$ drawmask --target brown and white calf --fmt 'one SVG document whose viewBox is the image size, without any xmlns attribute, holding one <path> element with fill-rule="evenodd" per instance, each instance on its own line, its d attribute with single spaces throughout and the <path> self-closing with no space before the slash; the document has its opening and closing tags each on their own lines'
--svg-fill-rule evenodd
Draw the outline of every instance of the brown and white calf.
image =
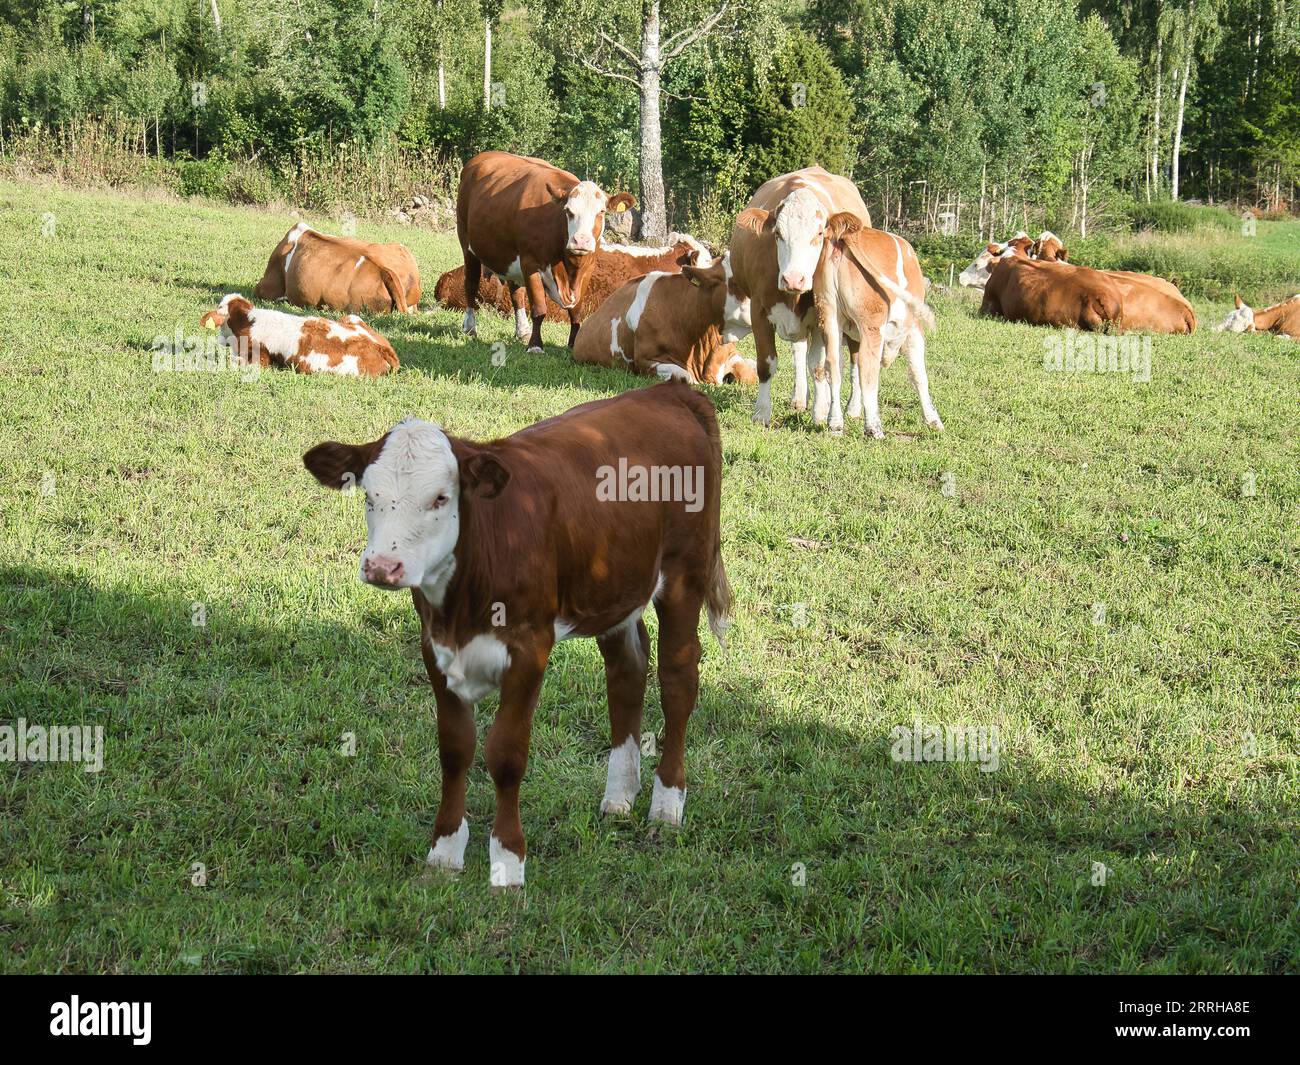
<svg viewBox="0 0 1300 1065">
<path fill-rule="evenodd" d="M 668 379 L 677 377 L 692 383 L 754 383 L 757 379 L 754 364 L 738 355 L 735 343 L 725 343 L 721 336 L 727 292 L 726 277 L 722 262 L 704 268 L 687 266 L 679 273 L 655 272 L 628 282 L 613 293 L 585 322 L 572 352 L 575 362 L 625 368 L 636 373 Z"/>
<path fill-rule="evenodd" d="M 857 343 L 848 416 L 864 415 L 864 432 L 871 437 L 884 438 L 877 398 L 881 368 L 890 366 L 901 349 L 907 352 L 909 373 L 919 396 L 925 421 L 934 430 L 944 429 L 929 393 L 924 330 L 933 326 L 934 316 L 924 302 L 924 280 L 915 251 L 909 243 L 896 235 L 862 226 L 855 216 L 846 212 L 832 217 L 826 228 L 827 238 L 814 292 L 816 308 L 825 342 L 825 360 L 815 371 L 814 423 L 828 424 L 832 432 L 843 431 L 843 415 L 839 409 L 840 341 L 843 334 Z"/>
<path fill-rule="evenodd" d="M 254 307 L 245 297 L 232 293 L 224 297 L 216 309 L 203 314 L 200 325 L 220 330 L 222 344 L 235 349 L 241 359 L 262 367 L 281 366 L 305 374 L 322 373 L 349 376 L 379 376 L 399 368 L 399 360 L 390 342 L 353 314 L 337 322 L 321 317 L 304 317 L 280 311 Z"/>
<path fill-rule="evenodd" d="M 299 222 L 277 244 L 253 293 L 255 299 L 266 301 L 285 300 L 295 306 L 375 313 L 406 312 L 418 305 L 421 294 L 419 271 L 412 253 L 402 243 L 372 243 L 320 233 Z"/>
<path fill-rule="evenodd" d="M 1293 339 L 1300 339 L 1300 293 L 1282 302 L 1265 309 L 1256 311 L 1244 303 L 1238 295 L 1234 297 L 1235 305 L 1222 324 L 1216 327 L 1214 331 L 1247 332 L 1269 332 Z"/>
<path fill-rule="evenodd" d="M 750 303 L 741 316 L 730 320 L 723 338 L 735 341 L 753 329 L 760 386 L 753 420 L 766 425 L 771 421 L 770 377 L 776 361 L 776 335 L 792 342 L 795 379 L 791 409 L 804 410 L 807 404 L 807 368 L 810 362 L 821 364 L 822 339 L 810 298 L 830 217 L 847 211 L 868 227 L 870 214 L 853 182 L 818 167 L 810 167 L 769 180 L 758 189 L 737 219 L 730 245 L 730 284 L 737 307 L 746 298 Z"/>
<path fill-rule="evenodd" d="M 359 484 L 365 495 L 368 541 L 359 565 L 362 580 L 385 590 L 410 589 L 421 625 L 421 649 L 436 701 L 442 793 L 427 861 L 431 866 L 460 870 L 467 840 L 466 781 L 476 747 L 474 703 L 499 688 L 500 704 L 485 741 L 485 762 L 496 786 L 496 815 L 489 842 L 493 886 L 523 885 L 526 849 L 519 809 L 519 788 L 527 766 L 531 725 L 553 643 L 569 637 L 594 637 L 605 662 L 612 749 L 601 811 L 607 814 L 629 814 L 640 790 L 640 733 L 650 642 L 642 614 L 652 602 L 659 620 L 658 664 L 665 733 L 649 809 L 649 819 L 680 824 L 686 795 L 684 756 L 687 723 L 698 697 L 699 611 L 707 604 L 710 626 L 720 638 L 731 601 L 720 541 L 721 446 L 714 408 L 704 396 L 679 381 L 583 405 L 500 440 L 480 443 L 449 435 L 431 422 L 408 418 L 372 443 L 321 443 L 304 454 L 305 467 L 328 488 Z"/>
<path fill-rule="evenodd" d="M 527 340 L 529 352 L 542 352 L 542 323 L 546 317 L 548 296 L 568 312 L 570 349 L 576 340 L 585 285 L 595 262 L 591 255 L 600 247 L 606 211 L 622 211 L 636 204 L 629 192 L 610 196 L 592 181 L 585 181 L 540 159 L 491 150 L 472 157 L 462 170 L 457 201 L 457 231 L 465 262 L 465 333 L 476 336 L 476 316 L 482 272 L 485 268 L 509 285 L 516 316 L 516 336 Z M 526 333 L 525 296 L 532 321 L 531 333 Z"/>
<path fill-rule="evenodd" d="M 602 243 L 590 256 L 593 264 L 584 284 L 582 298 L 576 310 L 580 322 L 596 311 L 615 290 L 628 281 L 656 271 L 675 273 L 688 265 L 709 266 L 715 260 L 708 248 L 691 236 L 672 233 L 666 246 L 648 247 Z M 521 307 L 516 313 L 508 286 L 489 273 L 480 280 L 480 305 L 490 305 L 505 317 L 515 314 L 517 332 L 526 332 L 529 327 L 527 311 Z M 435 291 L 435 297 L 439 304 L 452 310 L 465 311 L 466 305 L 463 265 L 440 276 Z M 568 312 L 549 302 L 545 320 L 560 324 L 569 322 Z"/>
</svg>

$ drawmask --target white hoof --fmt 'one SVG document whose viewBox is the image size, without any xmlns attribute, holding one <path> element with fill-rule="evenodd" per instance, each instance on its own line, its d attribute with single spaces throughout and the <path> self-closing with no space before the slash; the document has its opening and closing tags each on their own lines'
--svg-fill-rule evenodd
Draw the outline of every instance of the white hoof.
<svg viewBox="0 0 1300 1065">
<path fill-rule="evenodd" d="M 927 425 L 932 429 L 936 431 L 942 431 L 944 426 L 939 416 L 935 415 L 932 419 L 927 419 Z"/>
<path fill-rule="evenodd" d="M 881 425 L 871 425 L 869 424 L 864 427 L 864 435 L 876 439 L 885 439 L 886 435 Z"/>
<path fill-rule="evenodd" d="M 662 822 L 672 825 L 681 825 L 684 813 L 685 790 L 671 787 L 665 787 L 656 774 L 654 778 L 654 786 L 649 816 L 649 820 Z"/>
<path fill-rule="evenodd" d="M 509 888 L 522 887 L 524 883 L 524 869 L 527 858 L 521 858 L 500 844 L 494 834 L 490 839 L 490 885 L 494 888 Z"/>
<path fill-rule="evenodd" d="M 463 818 L 458 829 L 452 834 L 440 837 L 435 841 L 426 858 L 426 863 L 430 868 L 459 873 L 463 868 L 464 853 L 469 837 L 468 821 Z"/>
<path fill-rule="evenodd" d="M 630 814 L 640 787 L 640 750 L 634 736 L 628 736 L 622 745 L 611 750 L 607 774 L 607 782 L 600 808 L 601 815 L 612 816 L 626 816 Z"/>
<path fill-rule="evenodd" d="M 539 346 L 529 346 L 526 351 L 531 354 L 539 354 L 543 353 L 544 349 Z"/>
<path fill-rule="evenodd" d="M 471 337 L 477 338 L 476 321 L 475 313 L 471 310 L 467 310 L 464 316 L 462 327 L 464 332 Z"/>
</svg>

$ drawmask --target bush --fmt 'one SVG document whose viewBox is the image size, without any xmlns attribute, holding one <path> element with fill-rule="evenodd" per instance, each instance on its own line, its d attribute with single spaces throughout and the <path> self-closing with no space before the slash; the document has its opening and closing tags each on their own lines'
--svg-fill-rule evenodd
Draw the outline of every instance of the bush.
<svg viewBox="0 0 1300 1065">
<path fill-rule="evenodd" d="M 1240 218 L 1223 208 L 1192 204 L 1169 200 L 1159 200 L 1151 203 L 1133 203 L 1128 212 L 1131 225 L 1137 230 L 1154 230 L 1167 233 L 1186 233 L 1204 226 L 1233 231 L 1240 230 Z"/>
</svg>

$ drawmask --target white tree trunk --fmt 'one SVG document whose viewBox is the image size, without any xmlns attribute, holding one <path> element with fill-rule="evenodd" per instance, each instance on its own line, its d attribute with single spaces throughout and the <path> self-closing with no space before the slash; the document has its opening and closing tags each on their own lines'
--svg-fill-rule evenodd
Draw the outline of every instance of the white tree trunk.
<svg viewBox="0 0 1300 1065">
<path fill-rule="evenodd" d="M 643 0 L 643 16 L 639 79 L 640 99 L 640 183 L 643 239 L 662 242 L 667 234 L 665 195 L 662 164 L 661 101 L 660 0 Z"/>
<path fill-rule="evenodd" d="M 491 23 L 490 19 L 485 19 L 485 49 L 483 81 L 484 106 L 485 110 L 490 109 L 491 105 L 491 76 L 492 44 Z"/>
<path fill-rule="evenodd" d="M 210 0 L 210 8 L 213 21 L 216 31 L 220 33 L 222 25 L 221 15 L 218 6 L 217 0 Z"/>
<path fill-rule="evenodd" d="M 1161 95 L 1163 75 L 1162 66 L 1163 54 L 1163 40 L 1157 35 L 1155 74 L 1155 88 L 1152 145 L 1150 164 L 1150 184 L 1148 194 L 1148 201 L 1152 193 L 1158 197 L 1160 189 L 1159 170 L 1161 119 Z"/>
<path fill-rule="evenodd" d="M 1188 52 L 1182 71 L 1177 110 L 1177 115 L 1173 138 L 1171 162 L 1171 195 L 1174 200 L 1178 200 L 1180 195 L 1180 160 L 1181 142 L 1185 110 L 1185 99 L 1189 80 L 1192 57 L 1192 42 L 1189 37 L 1187 44 Z"/>
</svg>

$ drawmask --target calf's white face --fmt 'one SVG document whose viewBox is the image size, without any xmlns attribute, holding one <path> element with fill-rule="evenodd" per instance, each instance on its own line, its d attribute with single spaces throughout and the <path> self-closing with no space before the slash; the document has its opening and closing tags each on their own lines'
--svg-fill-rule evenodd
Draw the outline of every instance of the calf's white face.
<svg viewBox="0 0 1300 1065">
<path fill-rule="evenodd" d="M 360 562 L 360 579 L 379 587 L 395 589 L 417 587 L 432 579 L 451 559 L 459 534 L 459 465 L 444 432 L 434 423 L 411 418 L 398 423 L 389 433 L 377 457 L 364 470 L 358 483 L 365 496 L 368 541 Z"/>
<path fill-rule="evenodd" d="M 585 255 L 595 250 L 599 245 L 604 226 L 604 215 L 607 199 L 606 195 L 594 182 L 584 181 L 573 187 L 564 203 L 567 228 L 567 251 L 574 256 Z"/>
<path fill-rule="evenodd" d="M 824 231 L 829 217 L 819 198 L 811 190 L 800 188 L 792 192 L 783 200 L 776 213 L 774 226 L 778 268 L 778 287 L 782 292 L 802 293 L 811 290 L 814 274 L 824 245 Z"/>
<path fill-rule="evenodd" d="M 1216 331 L 1228 331 L 1236 333 L 1249 332 L 1254 331 L 1254 312 L 1252 308 L 1244 304 L 1238 296 L 1235 308 L 1228 315 L 1222 324 L 1216 327 Z"/>
</svg>

